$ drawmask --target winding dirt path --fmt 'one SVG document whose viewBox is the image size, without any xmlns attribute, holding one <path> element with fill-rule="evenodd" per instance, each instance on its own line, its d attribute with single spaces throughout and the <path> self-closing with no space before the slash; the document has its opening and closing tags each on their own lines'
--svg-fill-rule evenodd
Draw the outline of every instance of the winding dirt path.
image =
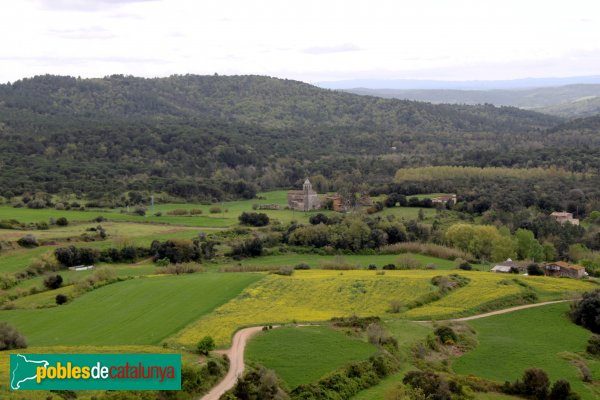
<svg viewBox="0 0 600 400">
<path fill-rule="evenodd" d="M 249 339 L 255 334 L 262 331 L 263 326 L 256 326 L 258 327 L 253 327 L 242 329 L 235 333 L 233 339 L 231 348 L 224 352 L 229 358 L 230 362 L 229 370 L 221 382 L 214 387 L 205 395 L 200 400 L 218 400 L 223 394 L 234 386 L 239 378 L 242 374 L 245 366 L 244 361 L 244 353 L 245 347 Z"/>
<path fill-rule="evenodd" d="M 525 309 L 538 307 L 548 305 L 574 301 L 572 300 L 559 300 L 557 301 L 549 301 L 540 303 L 536 303 L 518 306 L 513 307 L 490 312 L 466 317 L 444 320 L 436 321 L 439 322 L 460 322 L 474 320 L 488 317 L 496 315 L 504 314 Z M 427 323 L 433 321 L 417 321 L 415 322 Z"/>
</svg>

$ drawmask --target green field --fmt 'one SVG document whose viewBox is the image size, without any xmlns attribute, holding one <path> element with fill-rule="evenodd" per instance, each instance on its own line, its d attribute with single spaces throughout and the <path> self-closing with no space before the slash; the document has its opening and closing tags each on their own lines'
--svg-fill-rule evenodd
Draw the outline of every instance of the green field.
<svg viewBox="0 0 600 400">
<path fill-rule="evenodd" d="M 236 263 L 236 265 L 249 266 L 293 266 L 301 263 L 305 263 L 317 269 L 322 263 L 331 262 L 337 259 L 341 260 L 346 263 L 359 268 L 365 268 L 374 263 L 379 269 L 386 264 L 397 264 L 399 259 L 404 255 L 354 255 L 332 256 L 324 256 L 316 254 L 299 254 L 292 253 L 288 254 L 271 256 L 266 256 L 258 258 L 249 258 Z M 410 254 L 410 256 L 417 260 L 424 266 L 432 263 L 437 269 L 444 270 L 454 269 L 456 262 L 448 260 L 417 254 Z"/>
<path fill-rule="evenodd" d="M 249 342 L 246 352 L 247 360 L 251 363 L 257 363 L 275 371 L 280 378 L 284 380 L 291 390 L 299 385 L 313 382 L 330 372 L 351 362 L 366 359 L 377 351 L 376 347 L 368 343 L 351 337 L 339 331 L 330 328 L 319 326 L 312 327 L 284 327 L 261 333 Z"/>
<path fill-rule="evenodd" d="M 571 383 L 573 389 L 581 395 L 583 399 L 598 399 L 599 392 L 594 394 L 582 381 L 577 368 L 560 356 L 566 353 L 583 353 L 588 339 L 591 335 L 590 332 L 570 322 L 565 315 L 569 308 L 568 304 L 556 304 L 475 320 L 468 323 L 477 331 L 479 342 L 478 347 L 459 358 L 453 364 L 453 369 L 458 373 L 475 375 L 502 382 L 506 380 L 512 381 L 521 378 L 524 370 L 528 368 L 543 368 L 549 375 L 551 380 L 566 379 Z M 589 361 L 595 380 L 600 379 L 598 365 L 600 361 Z"/>
<path fill-rule="evenodd" d="M 66 345 L 106 345 L 155 344 L 239 294 L 245 287 L 261 278 L 259 274 L 197 274 L 188 276 L 175 276 L 144 278 L 135 279 L 109 285 L 95 290 L 86 294 L 66 305 L 46 309 L 1 311 L 2 319 L 10 323 L 26 336 L 30 345 L 35 346 Z"/>
</svg>

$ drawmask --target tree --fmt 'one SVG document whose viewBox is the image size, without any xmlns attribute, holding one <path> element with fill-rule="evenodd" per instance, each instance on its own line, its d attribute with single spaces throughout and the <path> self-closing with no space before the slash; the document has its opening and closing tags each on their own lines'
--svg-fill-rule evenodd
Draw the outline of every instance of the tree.
<svg viewBox="0 0 600 400">
<path fill-rule="evenodd" d="M 68 301 L 68 297 L 66 295 L 62 294 L 58 294 L 55 298 L 55 301 L 57 305 L 61 305 L 67 302 Z"/>
<path fill-rule="evenodd" d="M 21 348 L 27 348 L 27 343 L 26 338 L 20 333 L 12 326 L 5 322 L 0 322 L 0 351 Z"/>
<path fill-rule="evenodd" d="M 570 317 L 573 322 L 586 328 L 596 334 L 600 334 L 600 288 L 593 291 L 584 293 L 581 300 L 577 301 L 571 306 Z"/>
<path fill-rule="evenodd" d="M 515 237 L 517 241 L 517 251 L 519 259 L 527 259 L 535 261 L 542 261 L 543 255 L 543 248 L 536 239 L 532 231 L 525 229 L 519 228 L 515 233 Z"/>
<path fill-rule="evenodd" d="M 269 224 L 269 217 L 264 213 L 253 213 L 243 212 L 238 218 L 241 224 L 259 227 L 265 226 Z"/>
<path fill-rule="evenodd" d="M 31 234 L 27 234 L 18 240 L 17 243 L 22 247 L 30 248 L 39 246 L 39 244 L 36 237 L 35 236 Z"/>
<path fill-rule="evenodd" d="M 43 283 L 45 287 L 51 290 L 60 288 L 63 282 L 63 278 L 59 275 L 51 275 L 45 278 Z"/>
<path fill-rule="evenodd" d="M 548 392 L 550 384 L 548 376 L 544 370 L 536 368 L 524 370 L 523 381 L 523 394 L 530 396 L 536 399 L 543 400 L 547 397 Z"/>
<path fill-rule="evenodd" d="M 214 350 L 215 346 L 215 344 L 214 339 L 210 336 L 205 336 L 198 342 L 197 346 L 197 350 L 200 354 L 207 355 L 208 355 L 210 351 Z"/>
<path fill-rule="evenodd" d="M 565 380 L 561 379 L 556 381 L 553 385 L 549 395 L 549 400 L 578 400 L 580 396 L 571 391 L 570 383 Z"/>
</svg>

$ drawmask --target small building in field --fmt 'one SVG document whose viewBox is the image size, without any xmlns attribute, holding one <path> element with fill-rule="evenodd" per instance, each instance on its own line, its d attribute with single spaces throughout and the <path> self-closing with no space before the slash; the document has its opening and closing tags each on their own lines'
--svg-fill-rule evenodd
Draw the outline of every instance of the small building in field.
<svg viewBox="0 0 600 400">
<path fill-rule="evenodd" d="M 525 273 L 527 270 L 525 263 L 520 262 L 516 262 L 509 258 L 507 260 L 499 263 L 494 266 L 491 270 L 492 272 L 503 273 L 509 273 L 513 272 L 518 273 Z"/>
<path fill-rule="evenodd" d="M 573 218 L 573 214 L 568 212 L 563 211 L 561 212 L 555 212 L 551 213 L 551 217 L 552 217 L 558 222 L 562 224 L 564 224 L 568 222 L 574 225 L 579 225 L 579 219 L 575 218 Z"/>
<path fill-rule="evenodd" d="M 542 268 L 546 276 L 570 277 L 573 278 L 582 278 L 587 275 L 584 267 L 579 265 L 573 264 L 569 264 L 568 262 L 560 261 L 550 262 L 545 264 Z"/>
<path fill-rule="evenodd" d="M 312 185 L 308 179 L 306 179 L 303 185 L 303 190 L 290 190 L 287 195 L 288 201 L 288 207 L 293 210 L 302 211 L 307 211 L 319 209 L 321 208 L 320 200 L 316 191 L 313 190 Z"/>
<path fill-rule="evenodd" d="M 82 271 L 94 269 L 95 266 L 93 265 L 80 265 L 76 266 L 70 267 L 67 269 L 74 271 Z"/>
<path fill-rule="evenodd" d="M 443 205 L 447 205 L 448 204 L 451 206 L 457 203 L 457 198 L 456 194 L 448 194 L 450 195 L 445 195 L 436 197 L 431 199 L 433 205 L 439 204 Z"/>
</svg>

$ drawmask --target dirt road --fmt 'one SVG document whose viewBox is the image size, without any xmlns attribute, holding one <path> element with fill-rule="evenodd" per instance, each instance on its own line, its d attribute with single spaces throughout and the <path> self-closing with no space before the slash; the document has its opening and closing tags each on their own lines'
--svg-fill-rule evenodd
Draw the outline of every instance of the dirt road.
<svg viewBox="0 0 600 400">
<path fill-rule="evenodd" d="M 224 393 L 235 385 L 238 379 L 242 374 L 244 370 L 244 352 L 246 344 L 250 337 L 262 330 L 262 326 L 252 327 L 239 330 L 233 337 L 232 347 L 224 353 L 228 355 L 230 362 L 229 371 L 221 382 L 210 390 L 207 394 L 202 397 L 201 400 L 218 400 Z"/>
<path fill-rule="evenodd" d="M 572 300 L 560 300 L 556 301 L 550 301 L 539 303 L 530 304 L 512 307 L 491 312 L 476 315 L 472 316 L 438 321 L 436 322 L 458 322 L 474 320 L 491 316 L 503 314 L 525 309 L 543 306 L 547 305 L 560 303 L 574 301 Z M 426 323 L 431 321 L 415 321 L 418 322 Z"/>
</svg>

